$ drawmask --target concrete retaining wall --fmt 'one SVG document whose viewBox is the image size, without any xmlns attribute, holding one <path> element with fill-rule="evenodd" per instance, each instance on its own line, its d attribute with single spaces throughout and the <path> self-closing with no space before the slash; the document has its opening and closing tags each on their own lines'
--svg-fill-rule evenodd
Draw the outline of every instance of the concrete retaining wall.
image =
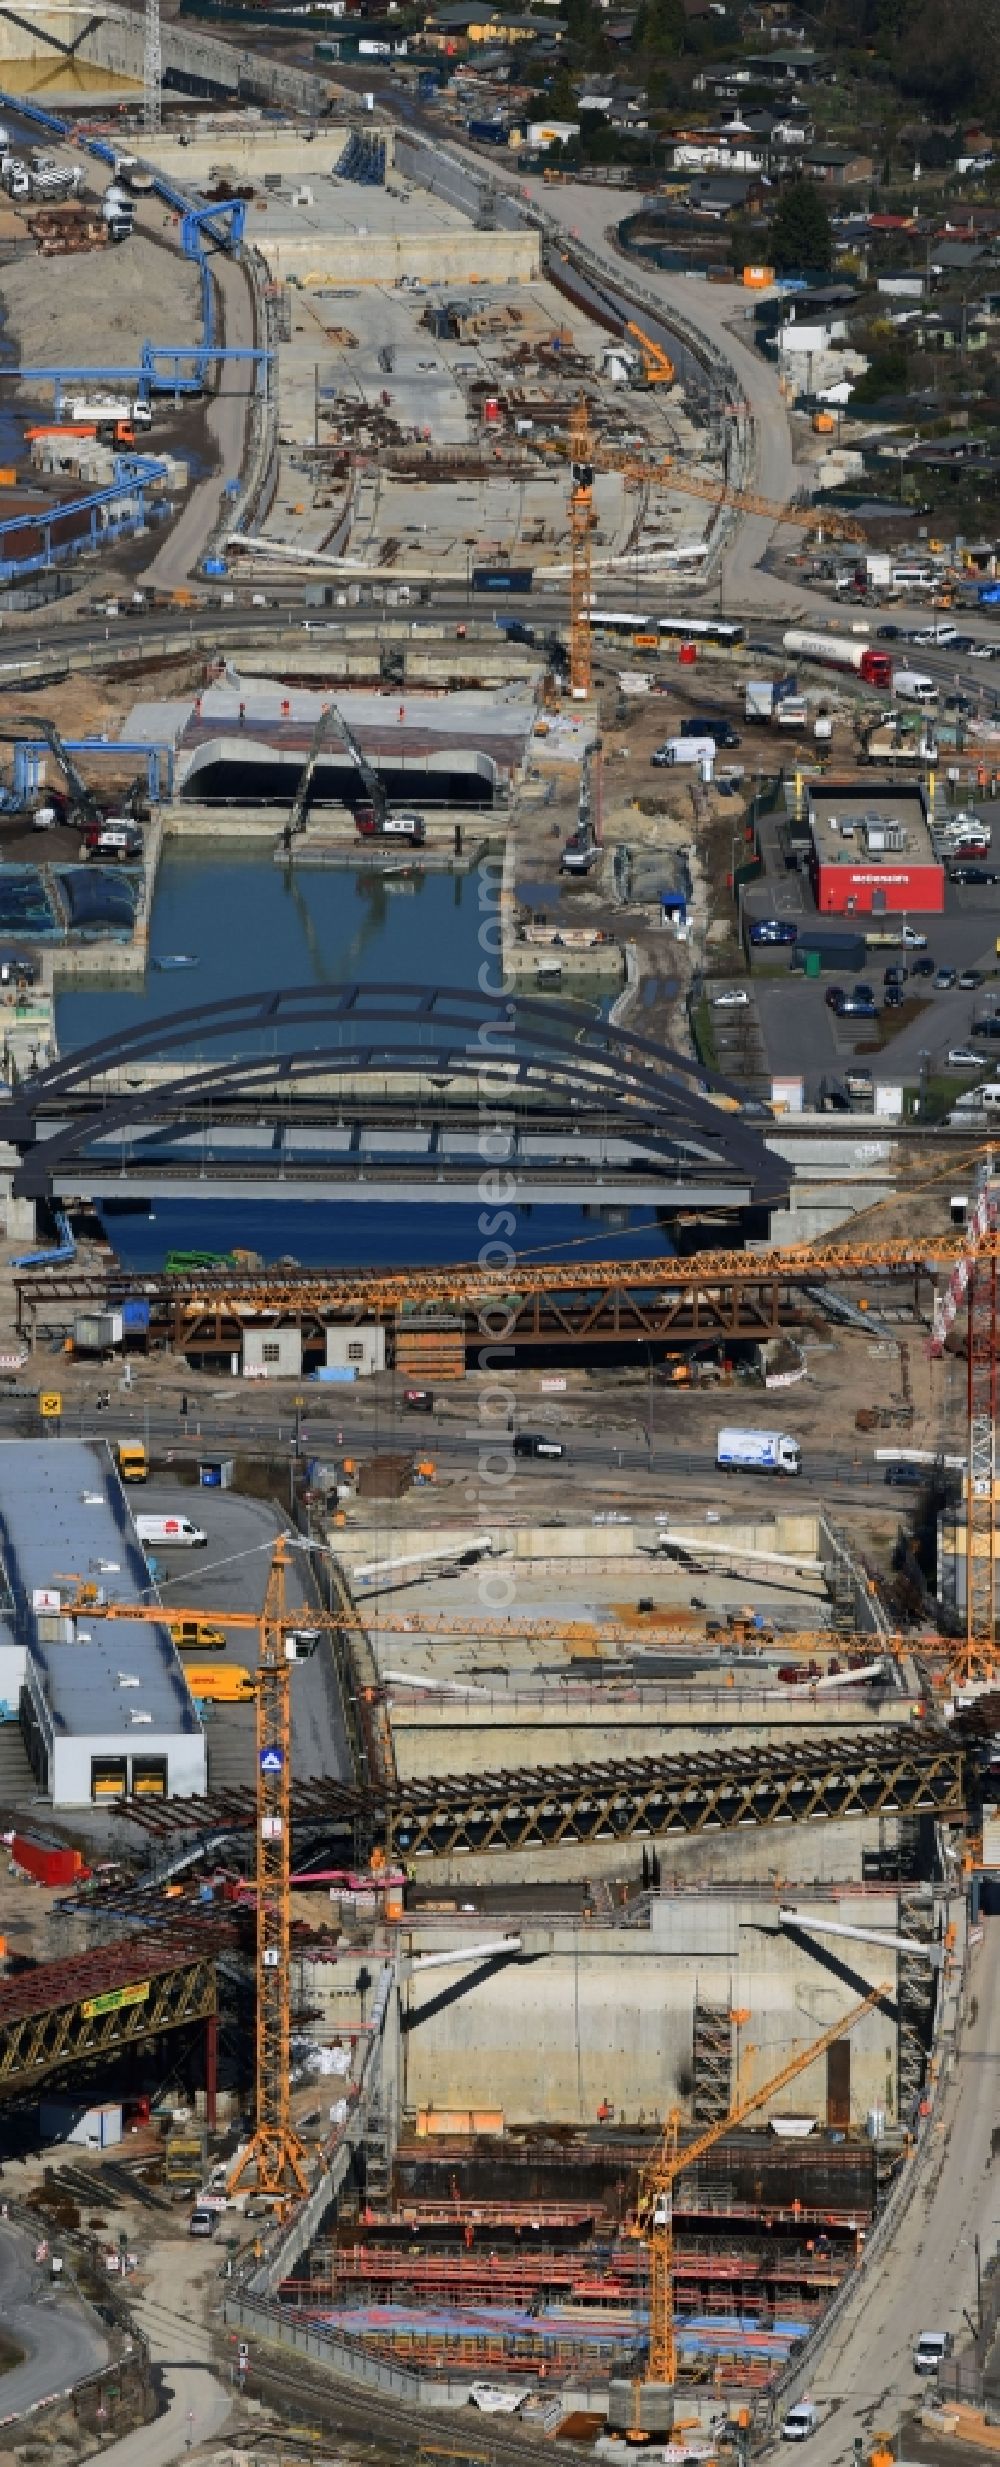
<svg viewBox="0 0 1000 2467">
<path fill-rule="evenodd" d="M 497 284 L 535 280 L 541 267 L 537 235 L 524 231 L 513 233 L 454 228 L 408 234 L 331 232 L 272 236 L 263 217 L 254 234 L 276 278 L 341 285 L 357 281 L 394 285 L 404 274 L 425 281 L 465 283 L 475 281 Z"/>
<path fill-rule="evenodd" d="M 390 1714 L 400 1779 L 432 1779 L 447 1773 L 487 1773 L 495 1770 L 591 1761 L 611 1753 L 620 1758 L 793 1743 L 804 1735 L 842 1734 L 848 1721 L 860 1736 L 906 1719 L 909 1701 L 892 1691 L 877 1703 L 865 1692 L 836 1690 L 818 1697 L 798 1689 L 792 1702 L 784 1689 L 710 1687 L 598 1685 L 590 1692 L 584 1684 L 529 1691 L 527 1683 L 485 1697 L 440 1698 L 392 1685 L 389 1692 Z M 398 1668 L 400 1638 L 392 1635 L 380 1660 Z"/>
<path fill-rule="evenodd" d="M 895 1954 L 858 1942 L 841 1947 L 851 1981 L 830 1974 L 819 1938 L 816 1950 L 791 1940 L 778 1927 L 776 1905 L 769 1898 L 692 1896 L 653 1902 L 650 1931 L 592 1926 L 521 1928 L 523 1954 L 500 1967 L 412 1976 L 402 1990 L 402 2093 L 404 2106 L 466 2107 L 485 2104 L 502 2109 L 507 2123 L 589 2122 L 607 2098 L 624 2122 L 662 2118 L 674 2104 L 691 2118 L 694 1999 L 750 2015 L 741 2035 L 741 2073 L 747 2090 L 766 2080 L 882 1979 L 895 1996 Z M 896 2030 L 893 2016 L 876 2007 L 851 2033 L 851 2115 L 857 2125 L 875 2104 L 896 2115 Z M 826 2121 L 826 2066 L 821 2058 L 761 2113 L 809 2113 Z M 816 1906 L 817 1913 L 872 1925 L 872 1904 L 861 1897 Z M 896 1899 L 879 1898 L 875 1924 L 895 1928 Z"/>
<path fill-rule="evenodd" d="M 161 29 L 163 72 L 174 69 L 218 85 L 224 93 L 270 105 L 277 103 L 309 115 L 317 115 L 325 108 L 331 89 L 326 80 L 195 30 L 187 23 L 174 25 L 165 17 Z M 104 16 L 76 44 L 76 56 L 82 61 L 142 83 L 144 34 L 141 14 L 134 17 Z M 55 31 L 63 20 L 56 8 L 50 13 Z M 26 54 L 30 49 L 27 35 L 19 48 Z M 58 96 L 58 77 L 54 78 L 54 92 Z M 45 56 L 51 60 L 54 56 L 49 47 Z"/>
</svg>

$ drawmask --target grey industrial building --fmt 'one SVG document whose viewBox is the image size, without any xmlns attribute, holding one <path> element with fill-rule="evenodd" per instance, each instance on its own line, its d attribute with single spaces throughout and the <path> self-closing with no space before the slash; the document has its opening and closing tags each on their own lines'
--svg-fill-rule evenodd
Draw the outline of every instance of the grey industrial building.
<svg viewBox="0 0 1000 2467">
<path fill-rule="evenodd" d="M 25 1743 L 37 1781 L 56 1807 L 80 1806 L 124 1796 L 198 1794 L 206 1788 L 206 1741 L 166 1621 L 105 1621 L 61 1608 L 81 1584 L 98 1588 L 110 1599 L 147 1604 L 157 1598 L 110 1452 L 102 1443 L 49 1439 L 0 1443 L 0 1685 L 8 1705 L 18 1704 Z"/>
</svg>

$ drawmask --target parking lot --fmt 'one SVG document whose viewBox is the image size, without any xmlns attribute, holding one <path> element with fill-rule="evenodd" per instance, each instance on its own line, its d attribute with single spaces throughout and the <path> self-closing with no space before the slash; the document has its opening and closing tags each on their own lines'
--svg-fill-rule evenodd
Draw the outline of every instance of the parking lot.
<svg viewBox="0 0 1000 2467">
<path fill-rule="evenodd" d="M 158 1478 L 129 1494 L 133 1512 L 144 1514 L 185 1514 L 209 1536 L 206 1550 L 154 1549 L 158 1591 L 166 1609 L 192 1608 L 209 1621 L 228 1612 L 259 1612 L 262 1607 L 273 1541 L 288 1525 L 272 1503 L 213 1488 L 196 1490 Z M 311 1658 L 292 1666 L 292 1770 L 298 1780 L 346 1774 L 349 1769 L 339 1710 L 330 1686 L 328 1654 L 322 1648 Z M 211 1789 L 251 1783 L 255 1775 L 255 1715 L 253 1703 L 212 1705 L 206 1719 Z M 185 1663 L 257 1667 L 257 1637 L 253 1630 L 229 1629 L 225 1652 L 185 1654 Z M 303 1608 L 304 1623 L 316 1613 L 305 1554 L 294 1551 L 285 1589 L 289 1606 Z"/>
<path fill-rule="evenodd" d="M 938 969 L 980 972 L 984 982 L 977 988 L 938 987 L 931 975 L 913 975 L 917 951 L 874 945 L 858 967 L 828 968 L 812 980 L 791 968 L 791 948 L 770 945 L 751 949 L 751 976 L 738 981 L 751 992 L 751 1005 L 732 1010 L 715 1004 L 724 986 L 710 988 L 712 1030 L 720 1069 L 739 1075 L 743 1061 L 756 1085 L 768 1077 L 802 1072 L 807 1101 L 816 1101 L 824 1082 L 835 1083 L 859 1051 L 878 1079 L 917 1087 L 922 1076 L 949 1075 L 968 1088 L 976 1084 L 972 1068 L 949 1071 L 949 1051 L 977 1045 L 973 1025 L 1000 1007 L 1000 884 L 947 882 L 943 915 L 907 917 L 927 938 L 926 958 Z M 817 916 L 809 877 L 785 864 L 786 845 L 777 817 L 768 817 L 760 834 L 767 875 L 744 896 L 741 923 L 772 917 L 794 924 L 799 934 L 814 927 L 864 935 L 889 930 L 903 917 Z M 860 981 L 873 987 L 879 1018 L 838 1017 L 825 998 L 834 983 L 850 994 Z M 1000 864 L 1000 808 L 990 801 L 973 809 L 996 828 L 996 840 L 985 870 Z M 901 1007 L 884 1010 L 886 970 L 900 972 Z M 1000 1043 L 979 1040 L 985 1072 L 992 1077 L 1000 1064 Z"/>
</svg>

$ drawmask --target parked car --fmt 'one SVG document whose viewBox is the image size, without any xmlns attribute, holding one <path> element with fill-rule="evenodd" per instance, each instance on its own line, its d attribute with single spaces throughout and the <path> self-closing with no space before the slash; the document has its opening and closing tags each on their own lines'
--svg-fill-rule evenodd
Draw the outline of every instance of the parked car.
<svg viewBox="0 0 1000 2467">
<path fill-rule="evenodd" d="M 883 1005 L 886 1010 L 902 1006 L 904 998 L 902 987 L 895 983 L 889 983 L 884 987 L 883 996 Z"/>
<path fill-rule="evenodd" d="M 916 1488 L 921 1486 L 925 1478 L 925 1470 L 922 1466 L 904 1461 L 886 1465 L 884 1475 L 885 1485 Z"/>
<path fill-rule="evenodd" d="M 924 957 L 915 961 L 912 972 L 914 978 L 928 979 L 933 978 L 935 971 L 935 964 L 932 958 Z"/>
<path fill-rule="evenodd" d="M 997 880 L 996 874 L 984 867 L 976 864 L 959 864 L 948 868 L 948 880 L 958 886 L 981 886 Z"/>
<path fill-rule="evenodd" d="M 935 988 L 939 990 L 951 990 L 957 983 L 957 970 L 950 966 L 942 966 L 937 969 L 933 981 Z"/>
<path fill-rule="evenodd" d="M 906 966 L 896 963 L 891 963 L 884 969 L 884 983 L 900 985 L 908 979 L 909 971 Z"/>
<path fill-rule="evenodd" d="M 865 981 L 856 982 L 853 989 L 853 999 L 875 1003 L 874 987 Z"/>
<path fill-rule="evenodd" d="M 946 1060 L 950 1068 L 962 1070 L 977 1070 L 984 1067 L 985 1058 L 970 1047 L 956 1046 L 948 1050 Z"/>
<path fill-rule="evenodd" d="M 738 987 L 726 989 L 710 997 L 711 1007 L 722 1008 L 740 1008 L 749 1006 L 750 994 L 746 989 Z"/>
<path fill-rule="evenodd" d="M 878 626 L 876 630 L 876 639 L 887 641 L 896 641 L 900 639 L 902 630 L 898 625 L 891 623 L 886 623 Z"/>
<path fill-rule="evenodd" d="M 749 934 L 750 944 L 761 945 L 793 945 L 797 938 L 797 928 L 795 924 L 784 920 L 772 918 L 751 921 Z"/>
<path fill-rule="evenodd" d="M 975 968 L 967 968 L 959 971 L 958 982 L 960 990 L 975 990 L 985 982 L 984 972 Z"/>
<path fill-rule="evenodd" d="M 827 1007 L 835 1012 L 839 1012 L 846 997 L 845 989 L 838 985 L 832 985 L 826 989 L 824 1000 Z"/>
</svg>

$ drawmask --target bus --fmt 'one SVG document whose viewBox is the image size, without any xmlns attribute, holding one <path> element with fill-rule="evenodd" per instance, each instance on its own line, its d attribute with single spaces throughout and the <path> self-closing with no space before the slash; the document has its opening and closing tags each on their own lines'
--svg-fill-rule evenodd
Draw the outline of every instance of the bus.
<svg viewBox="0 0 1000 2467">
<path fill-rule="evenodd" d="M 638 611 L 593 609 L 588 612 L 588 621 L 595 636 L 614 642 L 634 642 L 637 637 L 647 641 L 654 636 L 658 644 L 691 642 L 698 647 L 732 651 L 740 647 L 744 640 L 744 628 L 737 623 L 722 619 L 692 618 L 681 616 L 660 617 Z"/>
</svg>

